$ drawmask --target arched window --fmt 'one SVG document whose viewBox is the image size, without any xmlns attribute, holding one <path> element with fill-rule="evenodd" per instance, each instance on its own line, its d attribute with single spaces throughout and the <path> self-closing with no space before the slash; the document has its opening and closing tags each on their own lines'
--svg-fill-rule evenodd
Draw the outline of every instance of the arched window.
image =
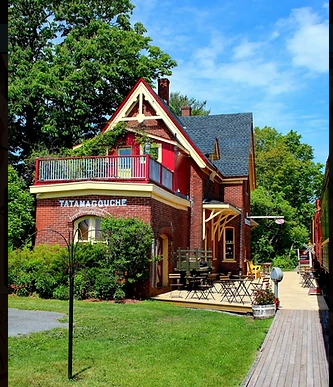
<svg viewBox="0 0 333 387">
<path fill-rule="evenodd" d="M 101 224 L 102 218 L 94 216 L 86 216 L 76 220 L 74 223 L 74 231 L 76 234 L 76 241 L 83 242 L 88 242 L 93 243 L 99 241 L 103 241 L 102 237 Z"/>
</svg>

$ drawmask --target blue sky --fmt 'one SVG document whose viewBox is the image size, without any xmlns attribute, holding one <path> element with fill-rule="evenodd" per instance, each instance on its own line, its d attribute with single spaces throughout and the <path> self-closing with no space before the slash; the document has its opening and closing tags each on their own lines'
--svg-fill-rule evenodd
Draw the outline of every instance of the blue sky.
<svg viewBox="0 0 333 387">
<path fill-rule="evenodd" d="M 329 13 L 328 2 L 287 0 L 274 1 L 262 0 L 236 0 L 232 1 L 212 0 L 131 0 L 136 7 L 131 20 L 142 22 L 147 30 L 147 35 L 153 39 L 152 44 L 159 47 L 177 61 L 178 67 L 173 69 L 173 75 L 169 77 L 171 92 L 177 92 L 200 101 L 207 100 L 207 108 L 211 110 L 211 114 L 221 114 L 253 112 L 254 126 L 262 127 L 267 126 L 273 127 L 280 133 L 285 134 L 292 129 L 302 136 L 301 141 L 312 146 L 314 150 L 314 161 L 325 164 L 329 153 Z"/>
</svg>

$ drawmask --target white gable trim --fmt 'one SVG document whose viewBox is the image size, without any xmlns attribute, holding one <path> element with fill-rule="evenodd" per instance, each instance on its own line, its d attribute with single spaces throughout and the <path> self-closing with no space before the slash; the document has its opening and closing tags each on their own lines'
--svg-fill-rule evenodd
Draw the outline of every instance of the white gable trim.
<svg viewBox="0 0 333 387">
<path fill-rule="evenodd" d="M 183 145 L 189 152 L 191 156 L 200 168 L 207 168 L 211 169 L 203 160 L 184 135 L 174 123 L 167 113 L 156 100 L 155 96 L 150 91 L 143 82 L 140 82 L 132 92 L 128 99 L 121 108 L 111 120 L 105 130 L 106 131 L 111 130 L 119 122 L 137 121 L 140 123 L 144 122 L 145 120 L 158 119 L 162 120 L 170 131 L 175 137 L 179 143 Z M 145 116 L 143 112 L 143 97 L 149 102 L 157 114 L 153 116 Z M 139 102 L 139 114 L 134 117 L 128 117 L 128 115 L 137 102 Z"/>
</svg>

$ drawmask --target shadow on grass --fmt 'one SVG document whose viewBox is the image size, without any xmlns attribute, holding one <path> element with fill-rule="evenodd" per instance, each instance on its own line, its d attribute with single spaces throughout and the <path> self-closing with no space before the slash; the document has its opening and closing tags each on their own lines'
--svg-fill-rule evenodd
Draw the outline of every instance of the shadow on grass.
<svg viewBox="0 0 333 387">
<path fill-rule="evenodd" d="M 79 380 L 80 378 L 79 376 L 85 372 L 87 370 L 93 367 L 91 366 L 87 366 L 89 367 L 86 367 L 80 371 L 76 373 L 72 376 L 72 380 Z"/>
</svg>

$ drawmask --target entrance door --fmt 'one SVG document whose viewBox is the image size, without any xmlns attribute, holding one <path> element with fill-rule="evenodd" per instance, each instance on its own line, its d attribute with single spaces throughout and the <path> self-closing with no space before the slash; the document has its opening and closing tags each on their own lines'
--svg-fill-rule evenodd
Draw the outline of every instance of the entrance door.
<svg viewBox="0 0 333 387">
<path fill-rule="evenodd" d="M 122 156 L 118 158 L 118 177 L 123 178 L 131 178 L 131 157 L 124 157 L 127 156 L 131 156 L 131 149 L 130 147 L 128 148 L 119 148 L 118 151 L 118 156 Z"/>
<path fill-rule="evenodd" d="M 161 287 L 166 285 L 168 281 L 168 239 L 166 235 L 163 234 L 159 236 L 158 241 L 158 246 L 157 253 L 160 258 L 161 256 L 161 258 L 157 263 L 156 283 L 156 287 Z"/>
</svg>

